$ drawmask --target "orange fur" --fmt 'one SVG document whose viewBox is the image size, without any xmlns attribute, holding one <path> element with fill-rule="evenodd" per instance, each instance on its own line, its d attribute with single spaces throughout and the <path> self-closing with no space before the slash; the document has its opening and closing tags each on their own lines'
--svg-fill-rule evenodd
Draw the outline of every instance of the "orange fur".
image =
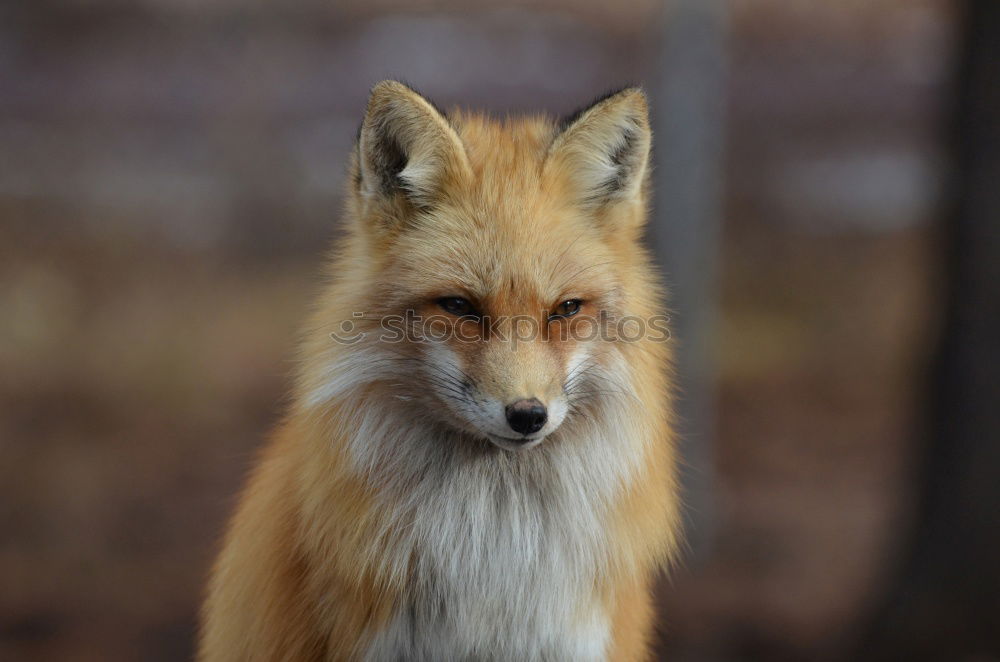
<svg viewBox="0 0 1000 662">
<path fill-rule="evenodd" d="M 409 500 L 434 488 L 423 470 L 399 471 L 422 456 L 406 444 L 425 443 L 430 458 L 442 442 L 459 478 L 481 471 L 485 479 L 469 482 L 470 502 L 483 481 L 498 477 L 491 499 L 524 485 L 546 490 L 546 467 L 571 460 L 600 478 L 601 464 L 621 463 L 604 497 L 589 493 L 599 485 L 559 485 L 559 506 L 572 514 L 574 489 L 587 498 L 581 522 L 600 521 L 600 530 L 581 532 L 531 527 L 515 518 L 504 525 L 534 535 L 554 531 L 569 541 L 566 554 L 594 573 L 590 583 L 565 588 L 567 595 L 593 596 L 593 602 L 568 607 L 580 632 L 597 632 L 587 619 L 607 622 L 608 640 L 592 635 L 605 660 L 647 660 L 653 620 L 650 591 L 656 573 L 677 548 L 678 517 L 669 408 L 669 344 L 648 339 L 632 342 L 561 337 L 574 320 L 548 318 L 552 307 L 565 299 L 581 300 L 581 320 L 607 309 L 645 319 L 662 312 L 660 289 L 640 242 L 647 206 L 649 131 L 644 95 L 632 88 L 597 103 L 563 129 L 544 116 L 499 121 L 460 111 L 444 117 L 423 98 L 399 83 L 385 82 L 374 88 L 353 160 L 346 216 L 347 233 L 330 265 L 330 281 L 304 334 L 301 365 L 290 412 L 263 454 L 238 507 L 212 575 L 203 614 L 199 654 L 200 660 L 347 660 L 379 657 L 377 644 L 436 578 L 427 572 L 433 540 L 415 535 L 425 504 Z M 567 396 L 572 369 L 603 370 L 628 388 L 593 388 L 543 440 L 531 440 L 523 450 L 506 450 L 488 442 L 491 432 L 457 410 L 430 351 L 418 342 L 400 342 L 389 347 L 333 343 L 329 334 L 345 320 L 357 320 L 368 333 L 378 329 L 377 318 L 407 310 L 440 317 L 441 328 L 460 328 L 470 341 L 446 340 L 439 349 L 472 384 L 476 400 L 503 403 L 530 396 L 552 405 Z M 443 315 L 434 302 L 449 295 L 467 298 L 479 312 L 496 317 L 522 315 L 534 320 L 546 338 L 512 345 L 477 322 Z M 510 573 L 529 573 L 545 561 L 546 539 L 537 552 L 510 556 Z M 469 505 L 468 535 L 493 535 Z M 589 457 L 578 439 L 586 438 L 599 455 Z M 512 653 L 479 650 L 481 655 L 503 659 Z M 533 504 L 525 495 L 512 494 L 510 503 Z M 528 519 L 546 514 L 512 509 Z"/>
</svg>

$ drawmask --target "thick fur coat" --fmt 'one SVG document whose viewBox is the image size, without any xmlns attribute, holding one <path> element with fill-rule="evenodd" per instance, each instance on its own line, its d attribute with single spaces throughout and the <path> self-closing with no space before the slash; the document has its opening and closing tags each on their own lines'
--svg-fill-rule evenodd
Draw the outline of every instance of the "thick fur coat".
<svg viewBox="0 0 1000 662">
<path fill-rule="evenodd" d="M 677 547 L 678 509 L 670 416 L 669 342 L 652 320 L 663 313 L 661 290 L 640 239 L 647 214 L 650 133 L 644 93 L 633 87 L 605 97 L 560 124 L 544 116 L 501 120 L 455 111 L 446 116 L 414 90 L 389 80 L 374 87 L 352 159 L 344 235 L 329 266 L 329 281 L 306 328 L 290 411 L 257 462 L 213 571 L 203 612 L 200 660 L 645 660 L 655 625 L 650 585 Z M 511 431 L 510 404 L 528 398 L 544 406 L 544 426 L 529 433 Z M 619 322 L 624 318 L 644 327 L 643 335 Z"/>
</svg>

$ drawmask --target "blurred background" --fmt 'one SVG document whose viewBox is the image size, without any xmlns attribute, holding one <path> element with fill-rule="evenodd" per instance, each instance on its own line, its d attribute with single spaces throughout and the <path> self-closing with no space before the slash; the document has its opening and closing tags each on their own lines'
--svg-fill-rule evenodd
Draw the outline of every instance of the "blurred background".
<svg viewBox="0 0 1000 662">
<path fill-rule="evenodd" d="M 324 250 L 336 233 L 346 161 L 370 86 L 386 76 L 405 79 L 443 106 L 564 114 L 610 87 L 643 83 L 655 105 L 657 198 L 651 237 L 671 284 L 681 372 L 690 550 L 660 591 L 663 657 L 672 660 L 998 660 L 999 407 L 1000 155 L 1000 17 L 996 0 L 739 0 L 482 2 L 154 0 L 34 0 L 0 7 L 0 660 L 179 660 L 191 658 L 200 593 L 227 516 L 256 449 L 282 409 L 295 333 L 314 291 Z"/>
</svg>

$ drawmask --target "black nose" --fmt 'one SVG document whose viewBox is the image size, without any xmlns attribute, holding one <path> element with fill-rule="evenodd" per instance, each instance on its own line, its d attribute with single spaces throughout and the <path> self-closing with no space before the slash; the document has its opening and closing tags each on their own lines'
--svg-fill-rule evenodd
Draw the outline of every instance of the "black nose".
<svg viewBox="0 0 1000 662">
<path fill-rule="evenodd" d="M 544 426 L 547 420 L 547 412 L 545 406 L 536 398 L 519 400 L 506 407 L 506 417 L 510 427 L 517 433 L 527 435 L 538 431 Z"/>
</svg>

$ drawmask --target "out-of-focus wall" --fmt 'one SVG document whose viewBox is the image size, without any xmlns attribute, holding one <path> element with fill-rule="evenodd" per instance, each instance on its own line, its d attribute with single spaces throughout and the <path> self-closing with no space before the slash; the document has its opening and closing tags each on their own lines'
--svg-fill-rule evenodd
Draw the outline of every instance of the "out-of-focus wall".
<svg viewBox="0 0 1000 662">
<path fill-rule="evenodd" d="M 484 3 L 348 3 L 122 2 L 99 0 L 90 3 L 38 2 L 0 8 L 0 659 L 171 660 L 190 657 L 199 593 L 222 526 L 255 449 L 281 410 L 296 326 L 306 308 L 323 252 L 335 233 L 345 161 L 371 83 L 401 76 L 439 102 L 504 112 L 567 112 L 601 91 L 628 81 L 660 86 L 657 56 L 669 5 L 554 1 L 497 6 Z M 711 440 L 717 537 L 706 558 L 675 570 L 663 598 L 665 651 L 687 660 L 798 657 L 837 641 L 885 575 L 888 555 L 907 512 L 908 424 L 933 302 L 932 215 L 942 176 L 937 124 L 948 87 L 951 17 L 943 0 L 812 3 L 739 0 L 730 5 L 728 102 L 719 296 L 718 329 L 711 342 L 718 400 Z"/>
</svg>

